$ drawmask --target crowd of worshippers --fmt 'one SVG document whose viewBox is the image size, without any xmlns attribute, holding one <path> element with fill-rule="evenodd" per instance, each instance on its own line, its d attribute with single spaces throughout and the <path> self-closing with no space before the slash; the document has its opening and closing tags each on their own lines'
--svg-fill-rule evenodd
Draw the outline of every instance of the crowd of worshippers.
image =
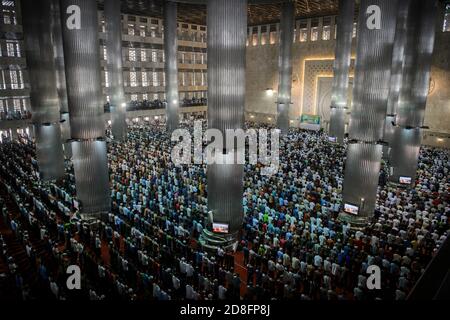
<svg viewBox="0 0 450 320">
<path fill-rule="evenodd" d="M 22 111 L 20 110 L 16 110 L 14 111 L 10 111 L 4 112 L 6 111 L 0 111 L 0 120 L 20 120 L 31 119 L 31 113 L 27 110 Z"/>
<path fill-rule="evenodd" d="M 57 299 L 71 299 L 70 292 L 65 289 L 65 266 L 73 262 L 82 266 L 84 297 L 92 299 L 157 300 L 181 299 L 192 300 L 235 299 L 322 299 L 335 300 L 404 299 L 447 237 L 449 229 L 449 150 L 422 147 L 420 154 L 416 185 L 410 190 L 393 186 L 380 179 L 376 212 L 365 228 L 357 231 L 337 219 L 340 208 L 345 147 L 329 144 L 324 133 L 292 129 L 287 137 L 282 139 L 280 147 L 280 168 L 277 174 L 270 176 L 259 175 L 260 165 L 245 165 L 243 198 L 244 216 L 243 226 L 236 253 L 219 249 L 213 253 L 203 251 L 197 241 L 206 225 L 208 211 L 207 204 L 206 169 L 205 165 L 175 166 L 170 159 L 171 139 L 162 127 L 134 125 L 130 128 L 127 141 L 120 143 L 110 142 L 108 146 L 112 211 L 101 216 L 99 225 L 89 225 L 72 214 L 76 209 L 72 200 L 75 196 L 73 169 L 68 161 L 66 179 L 53 183 L 43 183 L 38 179 L 33 143 L 25 138 L 21 143 L 9 142 L 0 145 L 1 180 L 8 196 L 13 198 L 12 204 L 2 201 L 3 218 L 28 253 L 32 236 L 45 242 L 49 259 L 29 255 L 41 282 L 40 290 L 48 289 Z M 372 264 L 381 268 L 381 290 L 369 290 L 366 285 L 367 269 Z M 21 281 L 16 281 L 19 290 L 26 298 L 34 293 L 26 282 L 24 273 Z M 6 244 L 4 255 L 12 264 L 11 274 L 19 272 Z M 383 166 L 381 177 L 386 176 L 387 167 Z M 54 190 L 64 190 L 65 196 Z"/>
<path fill-rule="evenodd" d="M 139 101 L 128 101 L 126 108 L 127 111 L 144 110 L 165 109 L 166 100 L 161 100 L 157 99 L 152 101 L 147 100 Z M 203 106 L 207 105 L 207 98 L 199 98 L 193 97 L 191 98 L 185 98 L 181 100 L 180 107 L 199 106 Z M 111 112 L 111 106 L 108 101 L 104 106 L 105 112 Z"/>
</svg>

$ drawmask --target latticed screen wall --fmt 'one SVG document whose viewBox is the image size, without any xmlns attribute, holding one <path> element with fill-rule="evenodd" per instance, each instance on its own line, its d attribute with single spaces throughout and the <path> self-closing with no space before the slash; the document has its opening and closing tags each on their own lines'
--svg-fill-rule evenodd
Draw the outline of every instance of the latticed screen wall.
<svg viewBox="0 0 450 320">
<path fill-rule="evenodd" d="M 307 114 L 317 114 L 317 102 L 319 98 L 317 94 L 318 82 L 321 77 L 332 77 L 333 73 L 333 65 L 334 59 L 331 58 L 327 59 L 321 59 L 315 60 L 312 58 L 304 61 L 303 89 L 302 90 L 303 93 L 302 98 L 302 113 Z M 353 74 L 354 70 L 354 60 L 352 59 L 350 70 L 350 74 Z"/>
</svg>

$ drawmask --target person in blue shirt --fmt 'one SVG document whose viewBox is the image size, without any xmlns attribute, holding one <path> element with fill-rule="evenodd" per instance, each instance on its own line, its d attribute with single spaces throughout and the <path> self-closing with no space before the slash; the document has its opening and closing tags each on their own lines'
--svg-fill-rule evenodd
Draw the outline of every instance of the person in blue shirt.
<svg viewBox="0 0 450 320">
<path fill-rule="evenodd" d="M 129 218 L 129 215 L 130 211 L 125 205 L 123 208 L 123 214 L 127 217 Z M 118 219 L 119 221 L 119 218 Z"/>
<path fill-rule="evenodd" d="M 279 205 L 282 206 L 284 205 L 284 199 L 281 197 L 279 197 Z"/>
<path fill-rule="evenodd" d="M 288 241 L 292 238 L 292 234 L 289 230 L 287 233 L 286 231 L 285 239 Z"/>
<path fill-rule="evenodd" d="M 255 217 L 253 217 L 252 224 L 254 227 L 258 226 L 259 222 L 259 220 Z"/>
<path fill-rule="evenodd" d="M 284 256 L 283 250 L 280 248 L 277 252 L 277 260 L 282 260 L 283 258 L 283 254 Z"/>
<path fill-rule="evenodd" d="M 38 271 L 40 276 L 43 281 L 47 281 L 48 279 L 47 269 L 46 268 L 42 262 L 40 262 Z"/>
</svg>

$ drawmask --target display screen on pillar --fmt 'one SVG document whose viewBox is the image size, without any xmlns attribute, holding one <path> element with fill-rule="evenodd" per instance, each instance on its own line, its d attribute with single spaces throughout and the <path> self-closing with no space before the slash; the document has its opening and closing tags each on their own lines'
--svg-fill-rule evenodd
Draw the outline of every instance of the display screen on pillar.
<svg viewBox="0 0 450 320">
<path fill-rule="evenodd" d="M 218 233 L 228 233 L 229 227 L 229 225 L 224 223 L 213 223 L 213 232 Z"/>
<path fill-rule="evenodd" d="M 337 138 L 335 137 L 329 136 L 328 139 L 329 142 L 336 143 L 337 142 Z"/>
<path fill-rule="evenodd" d="M 401 176 L 399 178 L 399 183 L 404 185 L 408 185 L 411 184 L 412 180 L 412 178 L 411 177 Z"/>
<path fill-rule="evenodd" d="M 359 207 L 353 204 L 345 203 L 344 204 L 344 212 L 347 213 L 351 214 L 356 215 L 359 213 Z"/>
</svg>

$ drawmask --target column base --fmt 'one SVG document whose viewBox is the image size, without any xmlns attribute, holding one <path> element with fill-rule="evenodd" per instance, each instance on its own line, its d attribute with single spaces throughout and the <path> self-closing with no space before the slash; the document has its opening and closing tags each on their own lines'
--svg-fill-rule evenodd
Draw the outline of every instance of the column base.
<svg viewBox="0 0 450 320">
<path fill-rule="evenodd" d="M 365 228 L 363 227 L 366 227 L 368 223 L 368 217 L 364 217 L 351 215 L 344 212 L 340 212 L 342 213 L 339 213 L 338 219 L 342 222 L 350 223 L 351 229 L 354 230 L 361 230 Z"/>
<path fill-rule="evenodd" d="M 89 226 L 89 228 L 94 230 L 98 230 L 99 224 L 100 226 L 101 218 L 103 213 L 91 213 L 87 214 L 80 214 L 81 220 L 82 223 Z"/>
<path fill-rule="evenodd" d="M 234 250 L 238 240 L 238 232 L 230 234 L 221 234 L 212 232 L 206 229 L 205 228 L 200 236 L 199 241 L 204 250 L 212 252 L 216 252 L 219 247 L 225 250 Z"/>
<path fill-rule="evenodd" d="M 387 162 L 389 161 L 390 157 L 390 153 L 391 147 L 389 146 L 383 146 L 382 153 L 382 159 L 386 161 Z"/>
</svg>

